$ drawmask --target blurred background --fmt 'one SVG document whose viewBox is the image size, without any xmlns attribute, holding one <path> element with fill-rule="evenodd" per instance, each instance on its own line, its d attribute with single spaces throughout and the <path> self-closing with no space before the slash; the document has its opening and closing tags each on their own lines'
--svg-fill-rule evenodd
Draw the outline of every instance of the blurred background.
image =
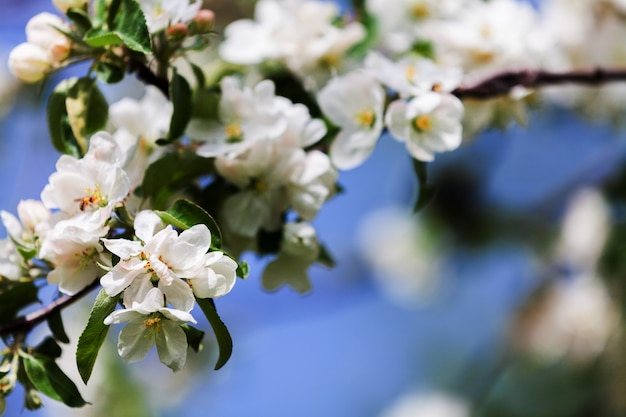
<svg viewBox="0 0 626 417">
<path fill-rule="evenodd" d="M 36 412 L 23 411 L 21 393 L 10 395 L 7 416 L 76 416 L 359 417 L 457 417 L 468 416 L 527 417 L 626 416 L 626 346 L 620 331 L 624 295 L 620 281 L 626 268 L 621 252 L 624 230 L 626 133 L 601 120 L 584 119 L 567 110 L 545 104 L 532 112 L 525 128 L 513 123 L 501 130 L 489 130 L 429 164 L 429 178 L 438 192 L 427 208 L 415 216 L 411 212 L 418 190 L 410 159 L 402 144 L 384 136 L 372 158 L 359 168 L 341 174 L 339 181 L 346 191 L 326 205 L 315 222 L 321 240 L 329 248 L 338 265 L 333 269 L 315 267 L 311 272 L 314 290 L 303 297 L 287 288 L 269 294 L 261 289 L 260 274 L 268 260 L 249 256 L 251 276 L 216 304 L 236 343 L 231 361 L 220 371 L 212 371 L 217 349 L 209 330 L 204 351 L 189 355 L 186 367 L 175 375 L 155 357 L 128 366 L 121 363 L 114 348 L 117 330 L 111 332 L 89 386 L 78 385 L 90 405 L 73 411 L 44 397 L 44 408 Z M 59 80 L 53 78 L 41 86 L 20 86 L 6 72 L 6 58 L 11 48 L 24 40 L 24 27 L 29 18 L 42 10 L 57 13 L 48 0 L 0 0 L 3 18 L 0 25 L 0 208 L 14 213 L 20 199 L 38 198 L 59 156 L 50 144 L 45 118 L 45 97 Z M 63 311 L 69 336 L 75 343 L 90 308 L 89 299 Z M 250 10 L 250 4 L 212 0 L 204 3 L 226 19 Z M 112 103 L 126 93 L 140 97 L 143 92 L 131 82 L 103 89 Z M 61 367 L 79 383 L 72 348 L 67 349 Z M 211 329 L 200 320 L 200 328 Z"/>
</svg>

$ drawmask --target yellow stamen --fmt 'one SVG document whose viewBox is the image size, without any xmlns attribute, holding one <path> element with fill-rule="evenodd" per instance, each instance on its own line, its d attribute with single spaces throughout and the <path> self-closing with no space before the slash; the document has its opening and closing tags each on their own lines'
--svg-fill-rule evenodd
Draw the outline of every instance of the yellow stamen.
<svg viewBox="0 0 626 417">
<path fill-rule="evenodd" d="M 418 132 L 425 132 L 431 129 L 432 127 L 432 122 L 429 116 L 427 115 L 421 115 L 417 117 L 416 117 L 413 122 L 414 126 Z"/>
<path fill-rule="evenodd" d="M 239 123 L 233 122 L 234 123 L 227 124 L 224 129 L 227 136 L 227 142 L 232 143 L 241 142 L 243 139 L 242 131 L 241 127 Z"/>
<path fill-rule="evenodd" d="M 89 188 L 85 189 L 86 196 L 74 199 L 74 201 L 79 203 L 79 209 L 84 212 L 86 208 L 95 206 L 100 207 L 106 206 L 107 202 L 103 197 L 100 190 L 99 185 L 96 185 L 96 188 L 93 190 Z"/>
<path fill-rule="evenodd" d="M 405 68 L 405 75 L 408 81 L 412 82 L 415 78 L 417 74 L 417 72 L 415 68 L 410 66 Z"/>
<path fill-rule="evenodd" d="M 410 15 L 415 19 L 424 19 L 429 17 L 430 15 L 430 11 L 428 7 L 424 4 L 423 3 L 419 3 L 414 5 L 410 8 Z"/>
<path fill-rule="evenodd" d="M 142 323 L 146 328 L 148 332 L 149 333 L 145 336 L 151 335 L 155 332 L 160 333 L 163 326 L 162 320 L 161 317 L 152 317 L 142 321 Z"/>
<path fill-rule="evenodd" d="M 371 128 L 376 121 L 376 117 L 373 111 L 368 109 L 365 109 L 360 111 L 356 114 L 355 119 L 356 123 L 361 126 L 367 128 Z"/>
</svg>

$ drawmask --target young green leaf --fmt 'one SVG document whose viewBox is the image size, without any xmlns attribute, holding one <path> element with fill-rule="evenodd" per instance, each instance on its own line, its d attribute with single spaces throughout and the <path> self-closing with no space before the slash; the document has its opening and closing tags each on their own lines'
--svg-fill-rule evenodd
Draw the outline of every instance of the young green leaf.
<svg viewBox="0 0 626 417">
<path fill-rule="evenodd" d="M 88 31 L 92 28 L 92 24 L 89 16 L 87 12 L 79 8 L 71 8 L 67 10 L 66 15 L 72 22 L 77 29 L 78 29 L 79 33 L 83 34 Z"/>
<path fill-rule="evenodd" d="M 236 272 L 237 276 L 243 279 L 246 279 L 249 273 L 249 266 L 247 262 L 245 261 L 240 261 L 242 262 L 238 262 L 238 266 Z"/>
<path fill-rule="evenodd" d="M 69 343 L 70 340 L 65 331 L 60 311 L 57 311 L 51 314 L 47 319 L 48 325 L 55 339 L 63 343 Z"/>
<path fill-rule="evenodd" d="M 61 153 L 79 157 L 81 154 L 80 148 L 72 132 L 67 113 L 66 102 L 68 92 L 78 80 L 77 78 L 70 78 L 59 83 L 49 97 L 47 105 L 47 122 L 53 146 Z"/>
<path fill-rule="evenodd" d="M 329 268 L 334 268 L 336 264 L 334 259 L 332 255 L 325 245 L 320 244 L 320 251 L 318 257 L 316 261 L 320 264 Z"/>
<path fill-rule="evenodd" d="M 55 359 L 60 357 L 62 353 L 62 349 L 56 341 L 51 337 L 46 337 L 42 342 L 33 349 L 33 351 L 40 355 Z"/>
<path fill-rule="evenodd" d="M 161 139 L 156 143 L 163 145 L 171 143 L 183 135 L 191 117 L 192 113 L 192 92 L 187 80 L 175 71 L 170 84 L 170 97 L 173 107 L 173 112 L 170 124 L 167 138 Z"/>
<path fill-rule="evenodd" d="M 122 40 L 117 33 L 106 30 L 99 28 L 93 28 L 86 32 L 84 36 L 83 41 L 90 46 L 95 47 L 100 47 L 122 45 L 123 41 Z"/>
<path fill-rule="evenodd" d="M 219 354 L 217 362 L 214 369 L 217 370 L 224 366 L 229 359 L 232 353 L 233 344 L 232 343 L 232 339 L 226 326 L 217 313 L 213 299 L 197 299 L 198 304 L 207 318 L 216 336 L 219 349 Z"/>
<path fill-rule="evenodd" d="M 202 331 L 194 327 L 187 324 L 180 325 L 181 326 L 186 335 L 187 339 L 188 346 L 194 350 L 197 354 L 201 350 L 202 346 L 202 340 L 204 336 L 205 332 Z"/>
<path fill-rule="evenodd" d="M 79 372 L 83 381 L 87 383 L 91 375 L 99 351 L 108 331 L 109 326 L 104 324 L 104 319 L 115 309 L 119 296 L 115 297 L 109 297 L 103 288 L 97 296 L 85 328 L 78 340 L 76 359 Z"/>
<path fill-rule="evenodd" d="M 69 121 L 74 135 L 78 142 L 83 153 L 88 149 L 87 137 L 96 132 L 105 128 L 108 117 L 108 104 L 104 96 L 100 91 L 94 78 L 84 77 L 77 80 L 75 84 L 68 90 L 67 97 L 65 102 Z"/>
<path fill-rule="evenodd" d="M 417 177 L 418 182 L 419 186 L 419 194 L 413 210 L 416 213 L 420 211 L 431 201 L 435 194 L 435 188 L 428 184 L 427 177 L 427 165 L 425 162 L 414 159 L 413 161 L 414 171 Z"/>
<path fill-rule="evenodd" d="M 35 388 L 49 397 L 62 402 L 71 407 L 80 407 L 86 404 L 75 385 L 67 375 L 61 370 L 53 359 L 48 357 L 24 353 L 21 354 L 25 371 L 29 379 Z"/>
<path fill-rule="evenodd" d="M 174 203 L 167 211 L 156 211 L 164 222 L 181 229 L 185 230 L 197 224 L 205 224 L 211 232 L 211 247 L 218 250 L 221 246 L 222 237 L 221 232 L 217 223 L 209 213 L 201 207 L 191 201 L 184 199 L 177 199 Z"/>
<path fill-rule="evenodd" d="M 39 302 L 38 297 L 38 288 L 31 282 L 21 282 L 8 289 L 1 292 L 0 295 L 0 324 L 8 323 L 13 320 L 19 311 L 28 305 Z"/>
<path fill-rule="evenodd" d="M 134 0 L 121 0 L 120 7 L 114 23 L 114 31 L 124 43 L 129 48 L 135 51 L 147 54 L 152 53 L 150 35 L 144 15 L 138 2 Z"/>
</svg>

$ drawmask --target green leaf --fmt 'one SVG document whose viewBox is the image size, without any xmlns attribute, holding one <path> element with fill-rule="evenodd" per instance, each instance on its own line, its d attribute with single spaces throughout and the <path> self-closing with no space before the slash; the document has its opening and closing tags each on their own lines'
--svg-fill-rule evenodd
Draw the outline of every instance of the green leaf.
<svg viewBox="0 0 626 417">
<path fill-rule="evenodd" d="M 194 327 L 187 324 L 180 325 L 185 332 L 187 339 L 188 344 L 197 354 L 202 348 L 202 340 L 205 334 L 206 333 Z"/>
<path fill-rule="evenodd" d="M 86 153 L 88 145 L 87 141 L 87 137 L 96 132 L 104 129 L 108 118 L 108 104 L 105 98 L 100 91 L 94 78 L 88 77 L 82 77 L 67 91 L 66 106 L 68 117 L 72 131 L 83 153 Z"/>
<path fill-rule="evenodd" d="M 427 183 L 427 165 L 425 162 L 414 159 L 413 161 L 414 171 L 417 177 L 419 186 L 419 192 L 417 200 L 414 206 L 414 212 L 416 213 L 420 211 L 431 201 L 434 196 L 436 191 L 435 188 Z"/>
<path fill-rule="evenodd" d="M 141 193 L 144 198 L 152 198 L 152 207 L 155 209 L 164 208 L 169 201 L 174 192 L 178 192 L 188 186 L 195 178 L 213 172 L 213 166 L 212 161 L 208 158 L 203 158 L 192 152 L 187 151 L 183 152 L 168 152 L 165 156 L 151 164 L 148 168 L 144 177 L 141 188 Z"/>
<path fill-rule="evenodd" d="M 35 388 L 49 397 L 62 402 L 71 407 L 80 407 L 86 404 L 75 385 L 67 375 L 61 370 L 53 359 L 42 356 L 36 356 L 23 353 L 22 356 L 25 372 Z"/>
<path fill-rule="evenodd" d="M 129 48 L 135 51 L 147 54 L 152 53 L 150 34 L 147 26 L 145 17 L 138 2 L 134 0 L 121 0 L 118 14 L 114 23 L 114 31 L 124 43 Z"/>
<path fill-rule="evenodd" d="M 62 349 L 56 341 L 51 337 L 46 337 L 42 342 L 33 349 L 33 351 L 43 356 L 50 357 L 55 359 L 60 357 L 62 353 Z"/>
<path fill-rule="evenodd" d="M 69 343 L 70 340 L 65 331 L 60 311 L 57 311 L 51 314 L 47 319 L 48 325 L 55 339 L 63 343 Z"/>
<path fill-rule="evenodd" d="M 174 203 L 167 211 L 156 211 L 163 221 L 180 229 L 185 230 L 197 224 L 204 224 L 211 232 L 211 248 L 218 249 L 221 247 L 222 236 L 219 227 L 214 219 L 208 212 L 198 205 L 186 199 L 177 199 Z"/>
<path fill-rule="evenodd" d="M 428 59 L 435 60 L 435 51 L 432 42 L 424 40 L 416 40 L 411 47 L 411 51 Z"/>
<path fill-rule="evenodd" d="M 171 143 L 183 135 L 191 117 L 192 113 L 192 94 L 191 89 L 186 79 L 174 71 L 173 77 L 170 83 L 170 97 L 173 107 L 173 112 L 170 124 L 167 138 L 161 139 L 156 143 L 163 145 Z"/>
<path fill-rule="evenodd" d="M 49 97 L 47 105 L 47 122 L 53 146 L 61 153 L 76 156 L 81 156 L 80 148 L 72 132 L 67 113 L 66 102 L 68 92 L 77 81 L 77 78 L 70 78 L 59 83 Z"/>
<path fill-rule="evenodd" d="M 100 60 L 95 63 L 94 71 L 99 79 L 106 83 L 111 84 L 117 83 L 124 79 L 126 69 L 123 63 L 119 63 L 107 62 Z"/>
<path fill-rule="evenodd" d="M 133 0 L 122 0 L 113 2 L 108 10 L 108 14 L 107 20 L 109 28 L 108 30 L 103 27 L 104 23 L 103 19 L 107 9 L 102 1 L 96 2 L 96 16 L 94 20 L 95 27 L 86 32 L 84 42 L 93 47 L 102 47 L 119 45 L 124 44 L 130 49 L 139 52 L 147 54 L 151 53 L 151 45 L 150 36 L 144 15 L 138 3 Z"/>
<path fill-rule="evenodd" d="M 79 32 L 84 34 L 92 28 L 92 24 L 89 16 L 87 12 L 79 8 L 71 8 L 67 10 L 66 15 L 68 19 L 72 21 Z"/>
<path fill-rule="evenodd" d="M 25 307 L 31 304 L 39 302 L 37 295 L 38 295 L 38 288 L 31 282 L 21 282 L 16 284 L 12 287 L 0 293 L 0 324 L 4 324 L 13 321 L 18 312 Z"/>
<path fill-rule="evenodd" d="M 190 64 L 193 72 L 197 82 L 197 89 L 199 90 L 203 89 L 206 85 L 206 78 L 204 74 L 204 72 L 198 65 L 191 63 Z"/>
<path fill-rule="evenodd" d="M 329 268 L 334 268 L 336 265 L 335 259 L 333 257 L 330 252 L 325 245 L 320 244 L 319 247 L 320 247 L 320 251 L 318 257 L 316 261 L 320 264 Z"/>
<path fill-rule="evenodd" d="M 102 27 L 106 21 L 107 15 L 109 8 L 108 0 L 93 0 L 92 5 L 92 13 L 93 17 L 92 22 L 93 26 L 98 27 Z"/>
<path fill-rule="evenodd" d="M 108 331 L 109 326 L 104 324 L 104 319 L 115 310 L 119 296 L 113 297 L 109 297 L 103 288 L 97 296 L 85 328 L 78 340 L 76 359 L 79 372 L 83 381 L 87 383 L 91 375 L 99 351 Z"/>
<path fill-rule="evenodd" d="M 241 278 L 244 279 L 248 277 L 249 271 L 249 266 L 247 262 L 245 261 L 240 261 L 242 262 L 238 262 L 238 266 L 236 271 L 236 275 Z"/>
<path fill-rule="evenodd" d="M 213 299 L 197 299 L 198 304 L 208 320 L 215 334 L 219 349 L 219 354 L 217 362 L 214 369 L 217 370 L 224 366 L 229 359 L 232 353 L 233 344 L 232 343 L 232 339 L 226 326 L 217 313 Z"/>
</svg>

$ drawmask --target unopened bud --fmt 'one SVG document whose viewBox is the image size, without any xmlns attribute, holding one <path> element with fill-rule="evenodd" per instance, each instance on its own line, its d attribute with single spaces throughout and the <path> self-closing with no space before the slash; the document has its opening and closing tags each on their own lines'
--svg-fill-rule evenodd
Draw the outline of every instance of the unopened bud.
<svg viewBox="0 0 626 417">
<path fill-rule="evenodd" d="M 170 26 L 166 29 L 166 33 L 169 37 L 176 38 L 180 38 L 184 37 L 188 35 L 189 29 L 187 24 L 183 22 L 179 22 Z"/>
<path fill-rule="evenodd" d="M 212 29 L 215 19 L 215 14 L 212 10 L 206 9 L 200 9 L 192 21 L 194 23 L 196 31 L 199 33 L 204 33 L 208 32 Z"/>
<path fill-rule="evenodd" d="M 33 83 L 43 79 L 47 73 L 52 69 L 51 65 L 48 59 L 48 55 L 47 51 L 34 44 L 26 42 L 19 45 L 14 48 L 9 55 L 8 63 L 10 72 L 24 82 Z"/>
<path fill-rule="evenodd" d="M 26 29 L 26 33 L 27 41 L 38 46 L 47 51 L 49 55 L 48 59 L 51 64 L 59 63 L 68 57 L 71 49 L 71 40 L 57 29 L 70 30 L 69 26 L 59 17 L 50 13 L 44 12 L 32 17 L 27 24 Z"/>
</svg>

